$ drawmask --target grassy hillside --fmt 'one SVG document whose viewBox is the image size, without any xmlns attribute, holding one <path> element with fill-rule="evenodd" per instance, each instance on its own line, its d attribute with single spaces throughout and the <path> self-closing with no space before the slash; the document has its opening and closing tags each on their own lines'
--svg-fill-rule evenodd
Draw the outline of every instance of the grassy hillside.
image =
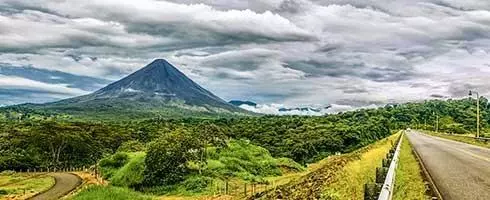
<svg viewBox="0 0 490 200">
<path fill-rule="evenodd" d="M 376 167 L 381 165 L 381 161 L 389 150 L 399 134 L 395 134 L 387 138 L 354 152 L 342 155 L 333 156 L 321 161 L 310 168 L 310 172 L 303 176 L 295 178 L 290 182 L 280 186 L 264 195 L 258 195 L 262 199 L 274 199 L 287 197 L 289 199 L 351 199 L 355 200 L 359 199 L 363 199 L 363 184 L 374 180 Z"/>
<path fill-rule="evenodd" d="M 224 181 L 232 182 L 236 184 L 253 183 L 263 183 L 267 182 L 266 177 L 282 176 L 285 173 L 296 172 L 304 170 L 302 166 L 290 159 L 286 158 L 273 158 L 266 149 L 256 146 L 245 140 L 231 140 L 223 147 L 206 147 L 206 159 L 205 166 L 200 167 L 196 161 L 188 161 L 186 164 L 188 171 L 183 180 L 172 185 L 153 186 L 149 187 L 142 184 L 145 177 L 145 152 L 118 152 L 101 160 L 99 164 L 102 170 L 103 176 L 108 180 L 112 186 L 127 187 L 137 188 L 146 192 L 159 195 L 170 194 L 186 195 L 209 194 L 216 192 L 215 185 L 224 185 Z"/>
</svg>

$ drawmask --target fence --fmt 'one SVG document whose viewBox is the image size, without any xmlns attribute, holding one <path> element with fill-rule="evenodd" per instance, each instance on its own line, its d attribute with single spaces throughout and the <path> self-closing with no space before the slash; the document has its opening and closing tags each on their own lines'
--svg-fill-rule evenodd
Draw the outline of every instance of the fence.
<svg viewBox="0 0 490 200">
<path fill-rule="evenodd" d="M 62 172 L 71 173 L 82 172 L 89 173 L 93 176 L 98 180 L 102 180 L 102 175 L 100 169 L 97 168 L 99 167 L 92 166 L 86 167 L 88 166 L 84 166 L 82 167 L 43 167 L 29 168 L 19 169 L 9 170 L 7 171 L 12 171 L 18 173 L 26 173 L 30 174 L 30 173 L 34 174 L 57 173 Z"/>
<path fill-rule="evenodd" d="M 215 182 L 211 186 L 213 195 L 228 195 L 245 199 L 254 197 L 259 195 L 272 189 L 276 188 L 277 184 L 274 182 L 261 183 L 253 182 L 235 182 L 224 180 L 223 181 Z"/>
<path fill-rule="evenodd" d="M 376 172 L 375 183 L 366 183 L 364 186 L 364 200 L 387 200 L 391 199 L 391 196 L 393 191 L 393 187 L 396 168 L 397 161 L 403 135 L 403 132 L 397 140 L 396 145 L 392 145 L 392 147 L 386 156 L 382 161 L 381 166 L 376 168 Z"/>
</svg>

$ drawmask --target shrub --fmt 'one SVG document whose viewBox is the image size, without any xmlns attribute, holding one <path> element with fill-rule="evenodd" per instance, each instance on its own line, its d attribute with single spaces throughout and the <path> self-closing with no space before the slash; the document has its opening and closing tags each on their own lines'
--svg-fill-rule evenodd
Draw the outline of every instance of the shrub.
<svg viewBox="0 0 490 200">
<path fill-rule="evenodd" d="M 196 192 L 202 192 L 211 182 L 212 184 L 213 179 L 208 177 L 200 176 L 192 176 L 188 178 L 182 183 L 182 184 L 187 191 Z"/>
<path fill-rule="evenodd" d="M 117 170 L 123 166 L 127 163 L 129 158 L 127 153 L 123 152 L 119 152 L 113 155 L 109 156 L 108 156 L 100 160 L 99 165 L 101 167 L 103 176 L 105 178 L 111 178 L 117 171 Z"/>
<path fill-rule="evenodd" d="M 146 154 L 142 152 L 137 152 L 139 153 L 133 153 L 133 154 L 126 165 L 125 165 L 120 169 L 116 171 L 111 179 L 111 184 L 115 185 L 116 186 L 135 187 L 141 185 L 142 182 L 144 177 L 145 161 L 145 156 Z"/>
<path fill-rule="evenodd" d="M 101 159 L 99 163 L 99 166 L 103 167 L 118 168 L 122 167 L 128 160 L 128 154 L 124 152 L 117 152 L 117 153 L 108 157 Z"/>
</svg>

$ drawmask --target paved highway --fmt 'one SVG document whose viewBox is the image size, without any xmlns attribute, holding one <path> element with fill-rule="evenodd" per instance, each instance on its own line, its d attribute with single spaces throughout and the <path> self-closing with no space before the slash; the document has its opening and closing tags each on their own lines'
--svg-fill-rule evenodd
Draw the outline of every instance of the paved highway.
<svg viewBox="0 0 490 200">
<path fill-rule="evenodd" d="M 490 149 L 480 147 L 450 140 L 427 135 L 413 131 L 407 131 L 407 135 L 411 143 L 420 156 L 429 173 L 433 179 L 444 200 L 490 200 Z"/>
<path fill-rule="evenodd" d="M 54 177 L 56 182 L 54 186 L 45 192 L 35 196 L 30 199 L 35 200 L 51 200 L 58 199 L 64 196 L 80 185 L 82 183 L 81 178 L 73 174 L 69 173 L 52 173 L 54 174 L 49 174 Z"/>
</svg>

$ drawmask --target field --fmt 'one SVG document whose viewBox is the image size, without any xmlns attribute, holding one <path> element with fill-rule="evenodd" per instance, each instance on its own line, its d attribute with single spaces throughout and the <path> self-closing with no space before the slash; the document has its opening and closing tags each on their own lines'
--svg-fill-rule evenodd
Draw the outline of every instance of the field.
<svg viewBox="0 0 490 200">
<path fill-rule="evenodd" d="M 37 174 L 29 173 L 31 174 L 23 173 L 16 173 L 4 172 L 0 174 L 0 199 L 24 199 L 32 196 L 38 193 L 48 189 L 54 184 L 54 178 L 45 174 Z"/>
<path fill-rule="evenodd" d="M 422 174 L 421 168 L 414 154 L 410 143 L 406 136 L 403 140 L 399 157 L 399 161 L 396 172 L 395 185 L 393 200 L 414 200 L 427 199 L 425 194 L 426 190 Z"/>
</svg>

